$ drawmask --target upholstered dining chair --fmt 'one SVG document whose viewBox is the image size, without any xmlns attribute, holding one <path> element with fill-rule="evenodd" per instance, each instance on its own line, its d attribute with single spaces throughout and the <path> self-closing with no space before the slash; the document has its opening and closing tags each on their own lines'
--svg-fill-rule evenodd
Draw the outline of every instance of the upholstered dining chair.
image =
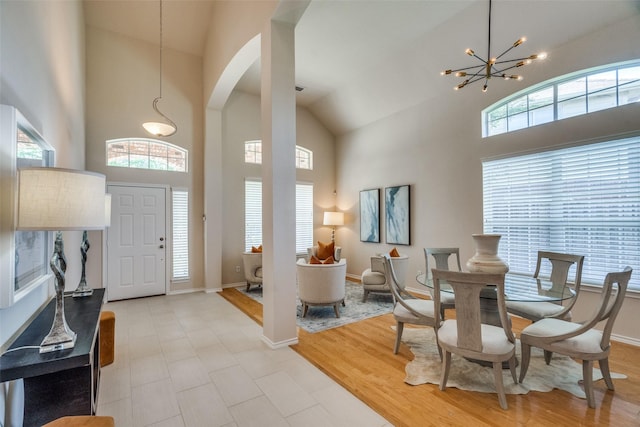
<svg viewBox="0 0 640 427">
<path fill-rule="evenodd" d="M 534 322 L 547 317 L 571 320 L 571 311 L 578 297 L 580 289 L 583 263 L 584 263 L 584 256 L 544 251 L 538 251 L 536 267 L 533 277 L 538 279 L 543 261 L 551 264 L 550 280 L 554 286 L 561 288 L 568 284 L 573 286 L 576 295 L 564 305 L 552 302 L 533 302 L 507 301 L 506 306 L 508 312 L 530 320 Z M 575 273 L 572 280 L 568 281 L 569 271 L 575 263 Z"/>
<path fill-rule="evenodd" d="M 385 261 L 382 255 L 375 255 L 370 258 L 370 263 L 371 267 L 366 269 L 361 275 L 361 279 L 363 290 L 363 302 L 366 302 L 369 293 L 384 293 L 391 294 L 389 271 L 386 270 L 384 265 Z M 408 267 L 409 256 L 400 253 L 399 256 L 391 256 L 391 261 L 399 283 L 404 284 Z"/>
<path fill-rule="evenodd" d="M 440 385 L 440 390 L 445 390 L 451 365 L 451 354 L 454 353 L 473 360 L 491 362 L 493 366 L 494 380 L 500 406 L 504 409 L 508 409 L 502 375 L 502 363 L 507 361 L 514 383 L 518 383 L 516 375 L 515 337 L 511 330 L 505 305 L 504 284 L 504 274 L 460 272 L 432 269 L 436 314 L 440 308 L 440 294 L 441 282 L 445 282 L 451 286 L 454 291 L 456 318 L 445 320 L 436 330 L 437 341 L 444 353 Z M 495 286 L 501 327 L 481 323 L 480 292 L 488 286 Z"/>
<path fill-rule="evenodd" d="M 431 256 L 435 262 L 435 268 L 441 270 L 452 270 L 449 267 L 449 258 L 453 255 L 455 259 L 455 266 L 457 266 L 457 271 L 462 271 L 459 252 L 459 248 L 424 248 L 425 260 L 425 274 L 427 275 L 427 279 L 431 272 L 429 260 Z M 454 309 L 454 297 L 452 293 L 446 292 L 441 292 L 440 297 L 440 313 L 443 320 L 444 318 L 446 309 Z M 433 299 L 433 290 L 431 287 L 429 291 Z"/>
<path fill-rule="evenodd" d="M 627 267 L 621 272 L 613 272 L 606 275 L 602 288 L 600 304 L 591 319 L 581 323 L 576 323 L 554 318 L 548 318 L 542 319 L 523 329 L 520 336 L 522 357 L 519 381 L 523 382 L 529 366 L 531 347 L 543 348 L 546 364 L 550 364 L 552 352 L 583 360 L 583 384 L 589 408 L 595 408 L 595 401 L 593 389 L 593 362 L 598 361 L 599 367 L 608 389 L 614 391 L 614 385 L 611 379 L 609 368 L 608 358 L 610 351 L 610 337 L 614 323 L 625 297 L 627 287 L 632 271 L 631 267 Z M 596 324 L 605 321 L 602 331 L 595 329 Z"/>
<path fill-rule="evenodd" d="M 396 322 L 396 339 L 394 347 L 394 355 L 398 352 L 405 323 L 426 326 L 434 326 L 438 320 L 439 316 L 434 313 L 434 301 L 415 297 L 406 291 L 404 282 L 400 282 L 396 273 L 392 259 L 389 254 L 383 254 L 385 273 L 390 279 L 390 288 L 394 302 L 393 315 Z"/>
</svg>

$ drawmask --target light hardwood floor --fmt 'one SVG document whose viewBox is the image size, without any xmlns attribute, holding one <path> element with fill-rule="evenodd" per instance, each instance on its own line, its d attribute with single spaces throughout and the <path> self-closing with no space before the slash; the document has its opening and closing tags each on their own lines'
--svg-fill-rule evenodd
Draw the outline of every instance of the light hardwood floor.
<svg viewBox="0 0 640 427">
<path fill-rule="evenodd" d="M 526 395 L 507 395 L 509 410 L 501 410 L 495 394 L 476 393 L 450 388 L 440 392 L 437 385 L 410 386 L 404 382 L 404 367 L 414 356 L 404 344 L 396 356 L 392 350 L 396 333 L 390 327 L 396 324 L 390 314 L 313 334 L 298 329 L 299 343 L 292 348 L 396 426 L 521 426 L 561 426 L 570 425 L 593 426 L 640 426 L 640 348 L 616 342 L 612 344 L 610 364 L 612 372 L 624 373 L 629 378 L 614 380 L 615 391 L 608 391 L 603 381 L 595 382 L 596 409 L 588 408 L 586 401 L 561 390 L 546 393 L 532 392 Z M 235 289 L 226 289 L 220 294 L 258 323 L 262 324 L 262 306 Z M 529 321 L 515 317 L 513 323 L 517 334 Z"/>
</svg>

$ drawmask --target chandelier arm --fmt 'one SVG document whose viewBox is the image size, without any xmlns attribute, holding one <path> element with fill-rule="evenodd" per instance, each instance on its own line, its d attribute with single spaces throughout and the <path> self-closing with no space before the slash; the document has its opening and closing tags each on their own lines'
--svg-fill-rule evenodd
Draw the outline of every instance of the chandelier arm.
<svg viewBox="0 0 640 427">
<path fill-rule="evenodd" d="M 496 60 L 500 58 L 509 52 L 514 48 L 518 46 L 515 45 L 511 45 L 510 47 L 506 49 L 506 50 L 496 57 Z"/>
<path fill-rule="evenodd" d="M 503 73 L 508 70 L 519 67 L 517 66 L 519 65 L 515 65 L 502 69 L 496 69 L 495 73 Z M 494 72 L 492 72 L 492 77 L 494 74 Z"/>
<path fill-rule="evenodd" d="M 475 69 L 479 69 L 480 70 L 484 68 L 485 67 L 484 63 L 483 65 L 479 65 L 462 68 L 450 70 L 452 74 L 453 73 L 460 71 L 463 71 Z"/>
<path fill-rule="evenodd" d="M 467 85 L 474 83 L 483 79 L 486 79 L 486 76 L 482 75 L 478 75 L 474 77 L 476 78 L 472 78 L 468 79 Z"/>
<path fill-rule="evenodd" d="M 507 60 L 495 62 L 495 64 L 505 64 L 511 62 L 512 62 L 524 61 L 532 58 L 528 57 L 522 57 L 524 58 L 520 58 Z M 527 65 L 526 63 L 523 65 Z"/>
</svg>

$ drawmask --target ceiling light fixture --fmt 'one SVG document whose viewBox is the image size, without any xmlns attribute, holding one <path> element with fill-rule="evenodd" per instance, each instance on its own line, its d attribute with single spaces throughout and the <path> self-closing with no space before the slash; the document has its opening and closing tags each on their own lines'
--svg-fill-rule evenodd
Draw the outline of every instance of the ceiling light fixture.
<svg viewBox="0 0 640 427">
<path fill-rule="evenodd" d="M 497 57 L 491 58 L 491 8 L 492 2 L 489 0 L 488 50 L 487 51 L 487 59 L 480 58 L 472 49 L 466 49 L 465 53 L 476 58 L 482 62 L 482 64 L 453 70 L 449 69 L 441 72 L 441 75 L 449 75 L 453 74 L 457 77 L 466 77 L 462 82 L 454 87 L 454 90 L 459 90 L 466 86 L 478 81 L 484 80 L 483 92 L 487 91 L 489 79 L 493 77 L 498 77 L 507 80 L 522 80 L 522 76 L 515 74 L 507 74 L 506 71 L 529 64 L 535 60 L 542 60 L 546 58 L 547 54 L 543 52 L 538 54 L 534 54 L 527 57 L 500 61 L 500 58 L 516 47 L 527 41 L 525 37 L 519 39 Z"/>
<path fill-rule="evenodd" d="M 142 124 L 143 128 L 152 135 L 160 137 L 167 137 L 173 135 L 177 132 L 177 125 L 157 108 L 157 104 L 162 98 L 162 62 L 163 40 L 163 28 L 162 5 L 162 0 L 160 0 L 160 65 L 159 96 L 153 100 L 153 109 L 167 121 L 165 122 L 146 122 Z"/>
</svg>

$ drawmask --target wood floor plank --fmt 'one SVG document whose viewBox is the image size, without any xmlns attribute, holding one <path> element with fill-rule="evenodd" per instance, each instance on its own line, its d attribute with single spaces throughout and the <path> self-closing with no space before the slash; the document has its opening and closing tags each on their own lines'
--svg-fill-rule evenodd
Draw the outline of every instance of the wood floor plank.
<svg viewBox="0 0 640 427">
<path fill-rule="evenodd" d="M 449 388 L 441 392 L 436 385 L 428 384 L 412 386 L 405 383 L 405 366 L 414 356 L 406 345 L 401 345 L 398 355 L 393 354 L 395 331 L 391 328 L 395 324 L 391 313 L 314 334 L 298 329 L 299 343 L 290 347 L 364 402 L 395 426 L 458 426 L 462 425 L 487 426 L 521 425 L 550 426 L 578 425 L 585 426 L 640 426 L 640 348 L 617 342 L 612 343 L 610 366 L 612 371 L 627 374 L 627 379 L 614 380 L 616 391 L 608 391 L 603 380 L 595 383 L 596 410 L 588 408 L 586 401 L 560 389 L 545 393 L 532 391 L 526 395 L 507 395 L 508 410 L 501 410 L 495 393 L 478 393 Z M 262 325 L 262 305 L 232 288 L 223 290 L 221 295 L 235 305 L 258 323 Z M 530 322 L 526 320 L 513 317 L 513 328 L 517 335 Z"/>
</svg>

